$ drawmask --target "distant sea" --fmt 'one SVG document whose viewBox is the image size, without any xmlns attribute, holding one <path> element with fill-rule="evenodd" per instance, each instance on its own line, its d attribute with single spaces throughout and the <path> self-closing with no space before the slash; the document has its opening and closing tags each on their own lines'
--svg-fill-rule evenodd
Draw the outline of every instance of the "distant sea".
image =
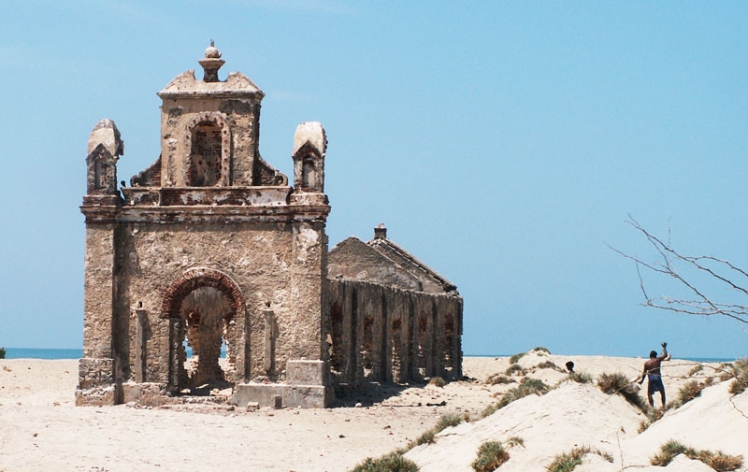
<svg viewBox="0 0 748 472">
<path fill-rule="evenodd" d="M 27 358 L 36 359 L 78 359 L 82 357 L 82 349 L 50 349 L 28 348 L 6 348 L 6 359 L 13 359 Z M 685 357 L 680 359 L 690 361 L 708 363 L 722 363 L 733 362 L 737 359 L 731 358 L 693 358 Z M 510 357 L 510 355 L 477 355 L 465 354 L 464 357 Z M 222 350 L 221 357 L 225 357 L 225 346 Z M 191 351 L 188 347 L 186 355 L 191 356 Z M 628 357 L 626 356 L 612 356 L 615 357 Z"/>
<path fill-rule="evenodd" d="M 60 359 L 78 359 L 83 357 L 83 349 L 51 349 L 29 348 L 6 348 L 6 359 L 19 359 L 23 358 L 36 359 L 47 359 L 51 360 Z M 226 356 L 225 346 L 221 352 L 221 358 Z M 187 348 L 187 357 L 191 356 L 191 349 Z"/>
<path fill-rule="evenodd" d="M 83 349 L 50 349 L 28 348 L 6 348 L 6 359 L 32 358 L 33 359 L 78 359 L 82 357 Z"/>
</svg>

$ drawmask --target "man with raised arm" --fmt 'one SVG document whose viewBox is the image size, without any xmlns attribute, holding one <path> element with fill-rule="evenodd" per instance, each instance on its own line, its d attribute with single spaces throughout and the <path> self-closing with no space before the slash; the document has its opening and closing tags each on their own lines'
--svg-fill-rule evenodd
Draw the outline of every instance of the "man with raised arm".
<svg viewBox="0 0 748 472">
<path fill-rule="evenodd" d="M 663 349 L 663 353 L 658 357 L 656 351 L 651 351 L 649 360 L 645 362 L 642 376 L 639 384 L 641 385 L 646 377 L 648 380 L 648 390 L 647 395 L 650 406 L 654 406 L 653 394 L 657 391 L 661 393 L 662 406 L 664 409 L 666 402 L 666 397 L 664 385 L 662 381 L 661 368 L 661 362 L 669 360 L 671 358 L 667 351 L 667 343 L 663 342 L 661 345 Z"/>
</svg>

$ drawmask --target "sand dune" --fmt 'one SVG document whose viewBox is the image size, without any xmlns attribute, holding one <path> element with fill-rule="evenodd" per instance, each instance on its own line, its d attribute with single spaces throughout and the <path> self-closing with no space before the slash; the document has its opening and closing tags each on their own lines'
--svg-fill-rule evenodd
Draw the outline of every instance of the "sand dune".
<svg viewBox="0 0 748 472">
<path fill-rule="evenodd" d="M 470 471 L 478 445 L 487 440 L 506 441 L 512 436 L 522 438 L 524 445 L 509 448 L 510 458 L 500 471 L 543 471 L 552 458 L 577 446 L 590 446 L 611 454 L 613 464 L 591 453 L 575 471 L 616 471 L 631 467 L 640 470 L 663 470 L 649 465 L 649 458 L 670 438 L 696 448 L 748 455 L 748 393 L 730 397 L 726 381 L 705 389 L 700 397 L 667 414 L 641 434 L 637 432 L 644 415 L 618 395 L 606 395 L 593 385 L 566 381 L 567 375 L 551 368 L 536 368 L 539 363 L 550 361 L 561 367 L 568 360 L 574 361 L 578 370 L 595 377 L 604 372 L 620 372 L 633 379 L 639 374 L 644 359 L 587 356 L 554 356 L 531 352 L 517 362 L 526 370 L 525 375 L 559 386 L 543 396 L 531 395 L 514 402 L 483 419 L 478 419 L 483 409 L 516 384 L 488 385 L 484 382 L 490 375 L 506 371 L 510 364 L 509 358 L 465 358 L 464 373 L 475 380 L 454 382 L 443 387 L 388 388 L 351 398 L 346 404 L 362 403 L 362 407 L 346 406 L 323 410 L 233 411 L 224 406 L 191 407 L 185 411 L 124 406 L 98 408 L 74 406 L 74 391 L 77 380 L 77 360 L 0 360 L 0 472 L 61 470 L 82 471 L 193 471 L 219 468 L 223 471 L 347 471 L 366 457 L 377 457 L 404 446 L 434 425 L 442 415 L 455 414 L 473 419 L 437 434 L 436 443 L 416 447 L 406 454 L 425 471 Z M 676 400 L 678 388 L 691 379 L 702 380 L 713 375 L 717 365 L 707 365 L 700 373 L 688 376 L 696 363 L 674 360 L 663 366 L 670 400 Z M 665 470 L 694 471 L 712 470 L 701 463 L 679 456 Z"/>
</svg>

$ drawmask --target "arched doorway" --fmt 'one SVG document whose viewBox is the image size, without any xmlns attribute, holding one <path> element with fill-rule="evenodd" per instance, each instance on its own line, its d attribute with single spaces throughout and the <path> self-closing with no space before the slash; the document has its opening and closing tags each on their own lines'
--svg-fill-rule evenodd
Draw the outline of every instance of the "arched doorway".
<svg viewBox="0 0 748 472">
<path fill-rule="evenodd" d="M 168 287 L 162 305 L 162 318 L 169 318 L 169 390 L 174 394 L 208 395 L 213 389 L 229 388 L 236 379 L 244 376 L 245 370 L 240 367 L 245 363 L 247 349 L 240 341 L 247 338 L 239 334 L 245 325 L 242 321 L 245 310 L 244 300 L 235 282 L 225 274 L 212 269 L 198 268 L 186 272 Z M 222 347 L 226 348 L 226 356 L 222 359 Z"/>
<path fill-rule="evenodd" d="M 180 318 L 183 324 L 184 335 L 182 339 L 181 354 L 185 359 L 182 365 L 180 375 L 187 376 L 180 381 L 180 387 L 190 388 L 192 392 L 213 388 L 221 388 L 226 382 L 226 371 L 231 367 L 225 362 L 221 365 L 222 346 L 226 344 L 228 322 L 231 316 L 231 308 L 226 297 L 221 291 L 209 286 L 201 286 L 188 294 L 181 303 Z"/>
</svg>

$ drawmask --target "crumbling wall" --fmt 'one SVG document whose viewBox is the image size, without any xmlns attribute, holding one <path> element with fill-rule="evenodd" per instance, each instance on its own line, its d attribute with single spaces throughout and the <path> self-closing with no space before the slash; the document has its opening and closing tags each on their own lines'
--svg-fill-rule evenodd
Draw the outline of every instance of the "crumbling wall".
<svg viewBox="0 0 748 472">
<path fill-rule="evenodd" d="M 438 376 L 447 379 L 458 379 L 462 377 L 462 298 L 453 294 L 435 294 L 404 290 L 368 282 L 348 280 L 329 280 L 330 338 L 331 342 L 330 363 L 335 383 L 357 386 L 367 382 L 419 382 Z"/>
<path fill-rule="evenodd" d="M 127 295 L 130 308 L 130 363 L 139 374 L 131 379 L 142 382 L 167 382 L 172 367 L 169 359 L 170 345 L 186 332 L 184 316 L 165 314 L 162 307 L 167 290 L 185 273 L 196 267 L 218 268 L 232 280 L 243 297 L 244 304 L 228 323 L 226 340 L 229 348 L 229 360 L 236 364 L 233 381 L 270 379 L 274 381 L 283 380 L 286 360 L 303 358 L 316 359 L 320 357 L 321 309 L 319 266 L 319 253 L 324 252 L 317 230 L 311 229 L 303 236 L 312 241 L 305 250 L 316 254 L 300 256 L 297 242 L 300 232 L 292 225 L 225 224 L 221 225 L 203 224 L 198 228 L 188 224 L 169 225 L 146 223 L 130 224 L 129 244 L 118 248 L 125 252 L 128 278 Z M 272 337 L 274 360 L 265 359 L 266 331 L 275 327 Z M 269 312 L 275 326 L 267 326 L 266 317 Z M 274 370 L 266 368 L 271 365 L 281 367 Z M 183 323 L 174 328 L 173 323 Z M 316 300 L 311 294 L 317 292 Z"/>
</svg>

